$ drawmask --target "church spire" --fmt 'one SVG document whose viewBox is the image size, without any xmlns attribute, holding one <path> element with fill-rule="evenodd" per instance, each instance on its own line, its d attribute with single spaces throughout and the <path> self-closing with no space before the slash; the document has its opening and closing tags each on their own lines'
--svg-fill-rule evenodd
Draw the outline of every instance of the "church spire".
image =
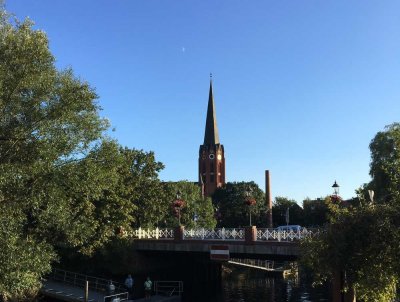
<svg viewBox="0 0 400 302">
<path fill-rule="evenodd" d="M 210 85 L 209 96 L 207 114 L 205 132 L 204 141 L 204 145 L 212 145 L 219 144 L 219 137 L 217 125 L 217 124 L 214 101 L 213 96 L 212 75 L 210 75 Z"/>
<path fill-rule="evenodd" d="M 200 145 L 199 152 L 199 185 L 202 190 L 202 196 L 212 196 L 217 188 L 222 187 L 225 183 L 225 167 L 224 146 L 220 144 L 218 131 L 216 118 L 216 114 L 213 96 L 213 85 L 211 75 L 210 76 L 210 85 L 208 105 L 206 123 L 204 141 L 203 145 Z"/>
</svg>

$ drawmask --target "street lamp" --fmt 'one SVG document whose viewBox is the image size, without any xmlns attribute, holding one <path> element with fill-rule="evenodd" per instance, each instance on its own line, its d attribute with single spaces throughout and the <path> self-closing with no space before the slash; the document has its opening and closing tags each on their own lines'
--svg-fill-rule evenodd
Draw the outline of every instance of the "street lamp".
<svg viewBox="0 0 400 302">
<path fill-rule="evenodd" d="M 256 200 L 251 196 L 251 194 L 252 191 L 249 185 L 246 189 L 245 194 L 245 203 L 249 208 L 249 225 L 252 226 L 251 217 L 251 206 L 256 204 Z"/>
<path fill-rule="evenodd" d="M 173 206 L 175 214 L 176 216 L 177 214 L 179 226 L 181 225 L 181 209 L 185 206 L 185 202 L 182 198 L 181 200 L 181 191 L 178 190 L 176 194 L 176 198 L 174 202 L 173 201 Z"/>
<path fill-rule="evenodd" d="M 334 185 L 333 183 L 332 187 L 334 190 L 334 195 L 337 197 L 339 194 L 339 186 L 336 181 L 335 179 Z"/>
</svg>

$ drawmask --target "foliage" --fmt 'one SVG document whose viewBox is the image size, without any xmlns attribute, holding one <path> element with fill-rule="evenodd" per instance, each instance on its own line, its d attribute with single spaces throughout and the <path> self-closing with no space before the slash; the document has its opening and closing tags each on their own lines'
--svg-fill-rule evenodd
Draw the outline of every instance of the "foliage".
<svg viewBox="0 0 400 302">
<path fill-rule="evenodd" d="M 181 194 L 180 198 L 184 199 L 185 205 L 181 210 L 181 224 L 188 228 L 198 227 L 213 228 L 215 227 L 216 223 L 214 216 L 214 209 L 210 198 L 202 198 L 200 188 L 197 183 L 186 181 L 181 181 L 177 182 L 168 182 L 164 183 L 165 195 L 165 199 L 168 203 L 168 209 L 164 212 L 166 213 L 165 220 L 166 225 L 171 226 L 178 226 L 178 219 L 174 214 L 172 205 L 176 200 L 176 194 L 179 190 Z"/>
<path fill-rule="evenodd" d="M 303 217 L 303 209 L 297 204 L 295 200 L 292 200 L 285 197 L 276 197 L 272 208 L 273 222 L 275 226 L 286 225 L 286 221 L 285 217 L 287 209 L 289 209 L 289 224 L 303 225 L 304 222 Z"/>
<path fill-rule="evenodd" d="M 371 155 L 370 172 L 372 179 L 371 183 L 366 188 L 375 190 L 375 200 L 378 202 L 387 202 L 394 199 L 392 197 L 397 196 L 396 200 L 400 195 L 400 123 L 394 123 L 385 127 L 385 131 L 378 132 L 373 139 L 370 144 Z"/>
<path fill-rule="evenodd" d="M 307 199 L 303 201 L 303 225 L 307 227 L 314 227 L 321 226 L 325 225 L 328 221 L 328 209 L 327 200 L 323 198 L 319 198 L 314 200 Z"/>
<path fill-rule="evenodd" d="M 129 229 L 133 222 L 147 219 L 135 214 L 143 200 L 154 198 L 158 193 L 157 188 L 162 188 L 156 175 L 163 165 L 154 159 L 154 154 L 120 147 L 117 143 L 104 137 L 103 133 L 109 123 L 98 116 L 100 108 L 96 102 L 97 94 L 87 83 L 75 77 L 71 69 L 57 71 L 55 61 L 49 50 L 47 36 L 41 31 L 32 29 L 32 21 L 9 21 L 8 15 L 1 9 L 0 28 L 0 218 L 2 222 L 0 229 L 0 248 L 2 252 L 0 259 L 0 290 L 3 300 L 22 300 L 38 290 L 41 276 L 49 271 L 58 254 L 63 257 L 70 252 L 90 255 L 114 238 L 121 228 Z"/>
<path fill-rule="evenodd" d="M 318 283 L 326 280 L 330 280 L 335 272 L 345 272 L 347 288 L 354 288 L 357 293 L 357 297 L 363 301 L 392 301 L 395 295 L 395 289 L 399 282 L 400 263 L 399 259 L 400 251 L 400 245 L 396 244 L 400 241 L 400 209 L 398 205 L 389 205 L 383 204 L 373 205 L 364 205 L 356 207 L 350 205 L 344 206 L 332 202 L 329 206 L 331 215 L 330 221 L 325 230 L 319 236 L 309 239 L 302 243 L 303 254 L 307 256 L 301 258 L 303 263 L 312 268 Z"/>
<path fill-rule="evenodd" d="M 122 172 L 127 178 L 124 183 L 130 190 L 125 197 L 138 209 L 133 214 L 134 218 L 134 222 L 133 226 L 152 227 L 158 224 L 165 210 L 166 202 L 162 184 L 158 178 L 158 174 L 164 167 L 162 163 L 155 160 L 154 152 L 146 152 L 135 150 L 126 149 L 121 150 L 125 158 L 125 163 L 121 166 Z"/>
<path fill-rule="evenodd" d="M 22 228 L 24 224 L 24 216 L 18 213 L 18 209 L 7 207 L 4 203 L 0 203 L 0 245 L 1 249 L 0 258 L 0 300 L 5 301 L 11 300 L 20 301 L 34 297 L 40 285 L 39 281 L 41 276 L 50 270 L 50 263 L 54 260 L 56 256 L 51 246 L 45 242 L 37 240 L 32 236 L 23 236 Z"/>
<path fill-rule="evenodd" d="M 229 182 L 223 187 L 217 189 L 212 197 L 214 205 L 218 210 L 217 214 L 219 220 L 218 225 L 222 227 L 236 227 L 249 225 L 249 211 L 252 211 L 252 224 L 259 226 L 267 226 L 267 221 L 265 195 L 263 191 L 259 188 L 257 184 L 253 182 Z M 249 208 L 249 207 L 246 203 L 246 192 L 250 187 L 251 197 L 257 202 Z"/>
</svg>

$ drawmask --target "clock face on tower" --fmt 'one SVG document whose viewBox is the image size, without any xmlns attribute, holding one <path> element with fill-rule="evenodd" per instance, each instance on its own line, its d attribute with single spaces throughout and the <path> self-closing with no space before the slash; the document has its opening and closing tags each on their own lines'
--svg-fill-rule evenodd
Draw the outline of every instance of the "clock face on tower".
<svg viewBox="0 0 400 302">
<path fill-rule="evenodd" d="M 209 157 L 212 161 L 214 158 L 214 154 L 210 154 Z"/>
</svg>

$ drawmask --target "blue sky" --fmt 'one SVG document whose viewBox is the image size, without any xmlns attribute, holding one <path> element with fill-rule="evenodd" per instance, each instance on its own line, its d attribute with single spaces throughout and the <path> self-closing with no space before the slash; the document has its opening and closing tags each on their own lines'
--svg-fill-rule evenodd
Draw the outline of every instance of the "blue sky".
<svg viewBox="0 0 400 302">
<path fill-rule="evenodd" d="M 270 169 L 273 196 L 286 196 L 300 203 L 306 197 L 314 198 L 331 194 L 334 180 L 338 181 L 343 198 L 353 197 L 355 188 L 368 181 L 370 156 L 368 145 L 375 134 L 387 125 L 400 120 L 400 1 L 338 0 L 258 0 L 250 1 L 228 0 L 71 0 L 65 1 L 43 0 L 6 0 L 6 8 L 22 19 L 28 16 L 47 33 L 59 68 L 72 67 L 77 75 L 95 87 L 103 110 L 101 114 L 110 119 L 115 131 L 109 134 L 125 146 L 155 152 L 157 158 L 167 166 L 159 176 L 164 180 L 197 180 L 198 149 L 203 140 L 208 96 L 209 75 L 212 71 L 220 139 L 225 148 L 227 181 L 256 181 L 264 190 L 264 170 Z"/>
</svg>

